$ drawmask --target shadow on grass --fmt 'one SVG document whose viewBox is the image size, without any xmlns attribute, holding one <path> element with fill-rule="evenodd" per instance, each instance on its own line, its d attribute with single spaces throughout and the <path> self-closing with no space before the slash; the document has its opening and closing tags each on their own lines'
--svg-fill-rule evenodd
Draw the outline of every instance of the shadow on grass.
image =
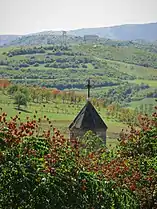
<svg viewBox="0 0 157 209">
<path fill-rule="evenodd" d="M 14 109 L 19 111 L 28 113 L 32 113 L 33 112 L 20 108 L 14 108 Z"/>
</svg>

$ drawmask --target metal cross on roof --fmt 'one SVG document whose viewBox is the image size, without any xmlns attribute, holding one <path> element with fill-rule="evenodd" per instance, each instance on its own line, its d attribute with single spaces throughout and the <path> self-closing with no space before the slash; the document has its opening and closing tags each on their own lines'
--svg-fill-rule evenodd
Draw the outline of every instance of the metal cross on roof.
<svg viewBox="0 0 157 209">
<path fill-rule="evenodd" d="M 90 97 L 90 90 L 91 88 L 90 79 L 88 79 L 88 85 L 87 83 L 88 92 L 87 99 L 91 98 Z"/>
</svg>

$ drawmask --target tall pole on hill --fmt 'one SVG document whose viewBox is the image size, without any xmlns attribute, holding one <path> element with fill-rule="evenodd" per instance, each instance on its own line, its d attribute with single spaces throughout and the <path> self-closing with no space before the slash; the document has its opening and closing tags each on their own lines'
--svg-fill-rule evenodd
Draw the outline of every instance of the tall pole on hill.
<svg viewBox="0 0 157 209">
<path fill-rule="evenodd" d="M 66 31 L 62 31 L 62 43 L 64 47 L 66 44 L 66 38 L 67 32 Z"/>
</svg>

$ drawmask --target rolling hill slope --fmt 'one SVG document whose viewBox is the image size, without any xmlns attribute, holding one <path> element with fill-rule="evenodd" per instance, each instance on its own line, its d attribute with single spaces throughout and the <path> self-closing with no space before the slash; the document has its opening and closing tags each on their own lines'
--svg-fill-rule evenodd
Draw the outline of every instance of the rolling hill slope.
<svg viewBox="0 0 157 209">
<path fill-rule="evenodd" d="M 69 31 L 69 34 L 79 36 L 81 36 L 93 34 L 99 35 L 101 37 L 110 38 L 108 39 L 125 40 L 141 40 L 152 41 L 156 41 L 157 39 L 157 23 L 150 23 L 146 24 L 132 24 L 109 27 L 93 28 L 78 29 L 78 30 Z"/>
<path fill-rule="evenodd" d="M 123 105 L 128 105 L 132 102 L 141 100 L 145 98 L 157 98 L 157 62 L 156 64 L 157 57 L 157 53 L 154 52 L 154 46 L 149 45 L 144 45 L 140 48 L 131 44 L 131 46 L 119 46 L 115 44 L 116 46 L 108 44 L 92 45 L 94 44 L 76 44 L 69 46 L 51 45 L 16 47 L 0 48 L 0 78 L 9 79 L 12 83 L 30 85 L 35 85 L 52 88 L 57 88 L 61 90 L 68 89 L 85 89 L 86 80 L 90 77 L 92 79 L 94 88 L 101 88 L 96 92 L 95 97 L 109 100 L 109 102 L 117 102 Z"/>
<path fill-rule="evenodd" d="M 109 27 L 91 28 L 87 28 L 68 31 L 67 32 L 67 41 L 70 43 L 78 42 L 82 42 L 83 40 L 83 36 L 86 35 L 97 35 L 101 38 L 117 40 L 126 41 L 131 40 L 133 41 L 138 40 L 138 41 L 143 43 L 143 41 L 149 42 L 153 42 L 157 41 L 157 23 L 149 23 L 147 24 L 132 24 L 116 26 Z M 3 46 L 4 44 L 9 45 L 31 45 L 53 43 L 61 43 L 62 40 L 61 31 L 46 31 L 42 32 L 21 36 L 11 35 L 0 35 L 0 46 Z"/>
</svg>

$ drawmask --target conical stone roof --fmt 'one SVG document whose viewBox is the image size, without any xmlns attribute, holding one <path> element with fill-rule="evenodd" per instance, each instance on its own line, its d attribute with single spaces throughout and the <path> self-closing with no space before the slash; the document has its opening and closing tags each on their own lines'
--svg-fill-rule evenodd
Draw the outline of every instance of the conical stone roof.
<svg viewBox="0 0 157 209">
<path fill-rule="evenodd" d="M 80 129 L 94 130 L 101 129 L 105 129 L 106 131 L 107 127 L 106 124 L 104 122 L 101 118 L 98 113 L 94 107 L 89 100 L 79 113 L 71 124 L 70 123 L 69 129 L 72 130 L 73 128 Z"/>
</svg>

